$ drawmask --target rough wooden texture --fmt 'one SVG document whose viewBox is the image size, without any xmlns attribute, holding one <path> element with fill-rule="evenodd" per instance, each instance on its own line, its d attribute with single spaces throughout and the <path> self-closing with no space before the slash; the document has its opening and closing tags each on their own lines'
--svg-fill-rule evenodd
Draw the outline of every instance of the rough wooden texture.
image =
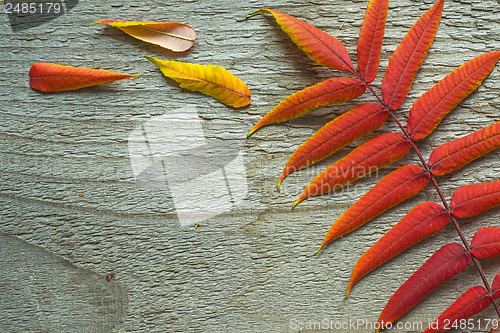
<svg viewBox="0 0 500 333">
<path fill-rule="evenodd" d="M 300 119 L 262 129 L 249 139 L 244 137 L 255 122 L 287 95 L 331 76 L 338 77 L 343 75 L 315 65 L 291 43 L 270 17 L 259 16 L 243 21 L 245 15 L 265 6 L 286 12 L 325 30 L 343 41 L 355 62 L 356 43 L 367 0 L 324 1 L 162 1 L 133 2 L 117 1 L 81 1 L 69 13 L 41 26 L 14 33 L 9 29 L 7 15 L 2 15 L 0 83 L 0 201 L 2 208 L 0 235 L 0 332 L 147 332 L 184 331 L 273 332 L 294 331 L 296 321 L 375 322 L 391 294 L 442 244 L 460 241 L 451 226 L 371 273 L 355 286 L 348 300 L 343 300 L 353 265 L 364 251 L 416 204 L 426 200 L 440 201 L 430 185 L 423 193 L 328 246 L 317 257 L 311 257 L 334 220 L 381 177 L 402 164 L 419 163 L 414 153 L 344 192 L 308 199 L 291 212 L 290 206 L 312 177 L 355 145 L 345 148 L 320 165 L 287 177 L 279 194 L 275 187 L 282 168 L 293 150 L 324 123 L 356 104 L 327 107 Z M 197 107 L 206 139 L 212 143 L 231 143 L 239 145 L 247 175 L 248 196 L 230 211 L 194 225 L 180 226 L 168 187 L 144 188 L 133 177 L 127 142 L 131 132 L 155 116 L 165 115 L 187 104 Z M 408 97 L 397 115 L 404 120 L 413 101 L 432 85 L 462 63 L 487 51 L 500 50 L 500 5 L 497 0 L 447 1 L 438 35 Z M 237 110 L 224 106 L 206 95 L 182 90 L 142 57 L 146 55 L 195 63 L 221 65 L 245 81 L 253 93 L 251 106 Z M 418 144 L 426 157 L 435 146 L 500 120 L 500 70 L 498 66 L 480 88 L 444 120 L 437 131 Z M 144 75 L 138 78 L 66 93 L 44 94 L 29 89 L 27 72 L 32 64 L 40 61 Z M 88 25 L 103 18 L 144 21 L 178 21 L 190 24 L 200 33 L 192 51 L 177 55 L 134 39 L 115 29 Z M 431 322 L 466 289 L 482 283 L 473 265 L 446 283 L 401 319 L 406 324 Z M 433 2 L 391 0 L 381 65 L 384 69 L 392 52 L 408 29 Z M 498 150 L 439 180 L 447 199 L 462 184 L 498 180 L 500 168 Z M 480 226 L 498 226 L 499 208 L 462 223 L 468 240 Z M 490 281 L 499 270 L 500 260 L 483 260 L 485 271 Z M 497 318 L 491 307 L 475 319 Z M 379 132 L 398 131 L 391 119 Z M 355 102 L 375 100 L 367 93 Z M 372 331 L 362 326 L 350 332 Z M 418 329 L 404 328 L 397 332 L 412 332 Z M 380 85 L 383 69 L 374 83 Z"/>
</svg>

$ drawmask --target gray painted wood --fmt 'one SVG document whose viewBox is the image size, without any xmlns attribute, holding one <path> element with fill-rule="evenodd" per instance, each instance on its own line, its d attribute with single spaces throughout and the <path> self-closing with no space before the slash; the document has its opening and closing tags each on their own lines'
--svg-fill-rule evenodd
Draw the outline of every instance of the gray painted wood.
<svg viewBox="0 0 500 333">
<path fill-rule="evenodd" d="M 292 175 L 284 181 L 281 194 L 276 191 L 276 182 L 284 164 L 296 147 L 325 123 L 361 101 L 375 101 L 368 93 L 353 103 L 325 108 L 302 118 L 262 129 L 248 140 L 244 137 L 255 122 L 287 95 L 322 80 L 343 75 L 315 65 L 293 45 L 270 17 L 259 16 L 243 21 L 245 15 L 264 6 L 284 11 L 327 31 L 343 42 L 355 61 L 356 42 L 367 1 L 265 1 L 231 2 L 215 1 L 79 2 L 72 10 L 50 22 L 21 32 L 11 32 L 7 15 L 1 15 L 0 118 L 0 201 L 2 206 L 0 276 L 2 291 L 0 329 L 7 332 L 122 332 L 209 331 L 245 332 L 262 331 L 295 331 L 293 323 L 329 321 L 336 323 L 363 320 L 374 323 L 393 292 L 441 245 L 460 240 L 451 226 L 381 267 L 359 282 L 348 299 L 343 300 L 352 268 L 362 254 L 416 204 L 428 200 L 439 202 L 434 189 L 429 186 L 417 197 L 394 208 L 353 233 L 334 242 L 316 257 L 311 257 L 334 220 L 381 177 L 404 163 L 419 163 L 413 153 L 376 175 L 360 181 L 348 191 L 306 200 L 291 213 L 290 206 L 311 178 L 326 166 L 347 153 L 355 145 L 351 145 L 317 166 Z M 230 143 L 239 146 L 248 194 L 230 210 L 199 223 L 181 226 L 176 214 L 172 192 L 163 173 L 150 186 L 135 181 L 127 144 L 133 130 L 187 105 L 196 107 L 207 143 L 216 146 Z M 475 1 L 446 1 L 442 22 L 435 41 L 407 99 L 397 114 L 403 120 L 414 100 L 458 65 L 485 52 L 500 49 L 500 5 L 497 0 Z M 245 81 L 252 92 L 252 105 L 235 111 L 202 94 L 182 90 L 142 56 L 146 55 L 195 63 L 221 65 Z M 426 158 L 435 146 L 500 120 L 500 71 L 497 67 L 481 87 L 444 120 L 436 132 L 418 144 Z M 41 61 L 144 75 L 138 78 L 72 92 L 46 95 L 29 89 L 27 72 L 32 64 Z M 87 25 L 102 18 L 129 20 L 186 22 L 200 33 L 193 49 L 179 56 L 134 39 L 115 29 Z M 402 323 L 430 323 L 465 290 L 482 282 L 473 266 L 447 282 L 402 318 Z M 432 2 L 393 0 L 391 4 L 381 64 L 383 69 L 403 35 Z M 500 152 L 493 152 L 439 181 L 447 199 L 460 185 L 498 180 Z M 480 226 L 498 226 L 499 209 L 462 221 L 469 241 Z M 500 260 L 483 261 L 490 282 L 498 271 Z M 393 121 L 388 121 L 379 132 L 398 131 Z M 474 319 L 495 318 L 496 313 L 490 308 Z M 227 184 L 211 187 L 214 193 Z M 383 70 L 374 85 L 380 86 Z M 364 327 L 348 332 L 367 332 Z M 392 331 L 411 332 L 419 330 L 403 329 Z"/>
</svg>

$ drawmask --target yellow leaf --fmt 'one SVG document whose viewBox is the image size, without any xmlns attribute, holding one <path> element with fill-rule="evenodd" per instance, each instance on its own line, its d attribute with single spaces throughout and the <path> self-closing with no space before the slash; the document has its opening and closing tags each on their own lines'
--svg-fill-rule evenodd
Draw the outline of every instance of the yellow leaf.
<svg viewBox="0 0 500 333">
<path fill-rule="evenodd" d="M 211 65 L 203 65 L 186 63 L 170 60 L 160 60 L 153 57 L 146 56 L 147 59 L 159 67 L 164 75 L 178 82 L 182 88 L 188 89 L 192 91 L 198 91 L 213 97 L 223 103 L 236 108 L 245 106 L 249 104 L 251 100 L 251 94 L 246 84 L 241 80 L 222 67 Z"/>
</svg>

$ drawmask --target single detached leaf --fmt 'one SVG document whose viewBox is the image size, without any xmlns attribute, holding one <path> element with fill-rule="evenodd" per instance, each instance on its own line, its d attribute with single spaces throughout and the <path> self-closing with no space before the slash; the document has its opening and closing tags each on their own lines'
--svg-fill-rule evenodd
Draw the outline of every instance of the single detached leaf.
<svg viewBox="0 0 500 333">
<path fill-rule="evenodd" d="M 448 174 L 466 165 L 472 161 L 487 153 L 500 147 L 500 122 L 496 123 L 466 136 L 444 144 L 434 149 L 430 156 L 429 163 L 432 174 L 439 176 Z"/>
<path fill-rule="evenodd" d="M 411 136 L 412 140 L 419 140 L 424 138 L 430 134 L 438 125 L 444 117 L 466 97 L 476 89 L 494 68 L 496 63 L 500 60 L 500 51 L 495 51 L 477 57 L 467 62 L 452 72 L 414 102 L 409 114 L 407 129 Z"/>
<path fill-rule="evenodd" d="M 196 31 L 188 25 L 176 22 L 136 22 L 109 20 L 99 20 L 90 25 L 101 24 L 116 27 L 129 35 L 143 41 L 157 45 L 175 52 L 182 52 L 187 50 L 192 47 L 197 36 Z"/>
<path fill-rule="evenodd" d="M 500 181 L 495 181 L 495 182 L 467 185 L 461 187 L 455 191 L 452 197 L 450 206 L 452 215 L 458 218 L 465 218 L 474 216 L 500 205 Z"/>
<path fill-rule="evenodd" d="M 251 130 L 247 136 L 249 136 L 262 127 L 270 124 L 282 122 L 302 116 L 312 111 L 325 106 L 347 102 L 360 96 L 364 93 L 366 86 L 362 81 L 354 78 L 332 78 L 327 80 L 306 88 L 287 97 L 261 119 Z"/>
<path fill-rule="evenodd" d="M 371 0 L 368 5 L 360 33 L 357 50 L 358 58 L 358 68 L 362 78 L 368 83 L 372 82 L 375 79 L 379 65 L 383 39 L 385 28 L 388 9 L 388 0 Z"/>
<path fill-rule="evenodd" d="M 309 24 L 289 15 L 280 12 L 275 10 L 262 8 L 251 14 L 247 15 L 247 17 L 259 14 L 267 13 L 272 14 L 281 28 L 291 39 L 310 59 L 323 66 L 357 75 L 346 49 L 338 40 L 325 32 Z"/>
<path fill-rule="evenodd" d="M 467 319 L 479 313 L 488 307 L 492 302 L 492 297 L 484 287 L 480 286 L 477 286 L 470 289 L 463 294 L 428 327 L 423 333 L 442 333 L 451 329 L 454 323 L 460 323 L 462 320 Z"/>
<path fill-rule="evenodd" d="M 310 197 L 324 194 L 340 188 L 357 180 L 371 173 L 404 157 L 411 149 L 411 141 L 406 137 L 397 133 L 388 133 L 379 135 L 369 140 L 358 147 L 346 156 L 328 167 L 310 182 L 301 195 L 296 201 L 293 206 L 294 207 L 300 202 Z"/>
<path fill-rule="evenodd" d="M 346 297 L 349 295 L 350 291 L 354 284 L 371 271 L 418 242 L 434 234 L 442 229 L 448 223 L 450 216 L 446 209 L 436 203 L 430 202 L 425 202 L 413 208 L 400 222 L 399 222 L 368 250 L 365 253 L 358 261 L 353 270 Z"/>
<path fill-rule="evenodd" d="M 443 246 L 426 261 L 391 297 L 381 314 L 378 321 L 381 328 L 385 327 L 399 318 L 407 312 L 428 295 L 434 289 L 467 267 L 471 259 L 471 256 L 462 245 L 452 243 Z"/>
<path fill-rule="evenodd" d="M 359 105 L 331 121 L 324 126 L 302 144 L 292 155 L 285 166 L 278 183 L 278 190 L 283 180 L 290 174 L 322 160 L 334 153 L 345 146 L 370 133 L 382 126 L 390 113 L 380 105 L 373 103 L 366 103 Z"/>
<path fill-rule="evenodd" d="M 236 108 L 245 106 L 249 104 L 251 100 L 251 94 L 246 84 L 241 80 L 222 67 L 211 65 L 203 65 L 186 63 L 170 60 L 160 60 L 153 57 L 146 56 L 147 59 L 159 67 L 164 75 L 174 80 L 180 84 L 180 87 L 193 91 L 198 91 L 213 97 L 223 103 Z"/>
<path fill-rule="evenodd" d="M 382 213 L 388 209 L 412 197 L 420 192 L 428 183 L 430 179 L 429 173 L 423 168 L 412 165 L 406 165 L 392 172 L 379 181 L 375 186 L 355 203 L 343 214 L 338 218 L 327 233 L 323 242 L 318 251 L 318 252 L 327 244 L 333 240 L 346 234 L 354 230 Z"/>
<path fill-rule="evenodd" d="M 474 257 L 479 258 L 492 258 L 500 255 L 500 228 L 492 227 L 486 227 L 478 230 L 474 236 L 470 246 L 471 246 L 471 253 Z"/>
<path fill-rule="evenodd" d="M 439 0 L 436 4 L 425 13 L 422 16 L 412 27 L 391 57 L 384 77 L 382 83 L 382 94 L 385 104 L 392 110 L 397 109 L 404 101 L 410 89 L 416 74 L 420 68 L 435 37 L 441 17 L 444 0 Z"/>
<path fill-rule="evenodd" d="M 70 66 L 66 66 L 49 63 L 36 63 L 31 66 L 29 73 L 31 88 L 46 92 L 55 92 L 73 90 L 106 83 L 114 81 L 127 79 L 140 76 L 141 75 L 129 75 L 108 71 L 95 69 L 81 68 L 77 68 Z"/>
</svg>

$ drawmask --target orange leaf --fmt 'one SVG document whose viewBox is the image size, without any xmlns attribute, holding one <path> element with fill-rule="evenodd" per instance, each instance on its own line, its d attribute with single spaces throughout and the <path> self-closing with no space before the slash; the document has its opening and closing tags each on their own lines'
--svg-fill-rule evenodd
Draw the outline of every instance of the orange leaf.
<svg viewBox="0 0 500 333">
<path fill-rule="evenodd" d="M 362 78 L 368 83 L 372 82 L 375 79 L 379 65 L 383 39 L 385 28 L 388 9 L 388 0 L 371 0 L 368 6 L 361 29 L 358 41 L 357 53 L 358 55 L 358 68 Z"/>
<path fill-rule="evenodd" d="M 251 101 L 251 94 L 246 84 L 241 80 L 222 67 L 211 65 L 203 65 L 186 63 L 170 60 L 160 60 L 153 57 L 146 56 L 147 59 L 159 67 L 164 75 L 174 80 L 180 84 L 180 87 L 193 91 L 198 91 L 213 97 L 223 103 L 236 108 L 248 105 Z"/>
<path fill-rule="evenodd" d="M 287 97 L 261 119 L 251 130 L 247 136 L 249 136 L 262 127 L 270 124 L 282 122 L 302 116 L 312 111 L 325 106 L 346 102 L 356 98 L 364 93 L 366 86 L 362 81 L 354 78 L 332 78 L 327 80 L 306 88 Z"/>
<path fill-rule="evenodd" d="M 493 298 L 483 286 L 477 286 L 470 289 L 463 294 L 446 310 L 423 332 L 426 333 L 442 333 L 449 330 L 457 323 L 463 323 L 465 319 L 467 319 L 479 313 L 488 307 L 492 302 Z"/>
<path fill-rule="evenodd" d="M 500 60 L 500 51 L 496 51 L 481 55 L 467 62 L 452 72 L 414 102 L 409 114 L 407 129 L 411 136 L 412 140 L 419 140 L 424 138 L 430 134 L 438 125 L 444 117 L 466 97 L 476 89 L 494 68 L 496 63 Z"/>
<path fill-rule="evenodd" d="M 477 215 L 485 211 L 500 205 L 500 181 L 469 185 L 462 186 L 453 193 L 450 206 L 452 215 L 458 218 L 465 218 Z"/>
<path fill-rule="evenodd" d="M 400 159 L 406 155 L 411 148 L 411 141 L 403 135 L 396 133 L 388 133 L 379 135 L 369 140 L 358 147 L 346 156 L 328 167 L 321 173 L 311 181 L 299 198 L 294 202 L 293 208 L 300 202 L 310 197 L 324 194 L 340 188 L 357 180 L 375 171 Z"/>
<path fill-rule="evenodd" d="M 29 73 L 31 88 L 46 92 L 55 92 L 72 90 L 106 83 L 114 81 L 127 79 L 140 76 L 141 75 L 127 75 L 103 70 L 83 68 L 78 68 L 48 63 L 36 63 L 31 66 Z"/>
<path fill-rule="evenodd" d="M 196 31 L 188 25 L 176 22 L 136 22 L 109 20 L 99 20 L 90 25 L 101 24 L 116 27 L 129 35 L 140 40 L 157 45 L 175 52 L 182 52 L 187 50 L 192 47 L 197 36 Z"/>
<path fill-rule="evenodd" d="M 406 165 L 392 172 L 379 181 L 375 186 L 355 203 L 343 214 L 339 218 L 332 226 L 326 235 L 324 240 L 317 253 L 327 244 L 333 240 L 346 234 L 354 230 L 382 213 L 388 209 L 418 194 L 428 183 L 430 179 L 430 175 L 423 168 L 412 165 Z"/>
<path fill-rule="evenodd" d="M 471 253 L 474 257 L 479 258 L 492 258 L 500 255 L 500 228 L 490 227 L 486 227 L 478 230 L 474 236 L 472 241 L 470 245 L 471 247 Z"/>
<path fill-rule="evenodd" d="M 363 255 L 358 261 L 353 270 L 346 297 L 348 296 L 352 287 L 364 276 L 390 259 L 422 240 L 434 234 L 442 229 L 448 222 L 450 218 L 450 214 L 441 206 L 435 203 L 429 202 L 425 202 L 415 207 L 399 222 L 368 250 Z"/>
<path fill-rule="evenodd" d="M 285 166 L 278 182 L 278 191 L 283 180 L 290 174 L 322 160 L 334 153 L 346 145 L 351 143 L 363 136 L 367 135 L 382 126 L 389 115 L 388 110 L 384 109 L 381 105 L 373 103 L 367 103 L 359 105 L 331 121 L 324 126 L 302 144 L 292 155 Z"/>
<path fill-rule="evenodd" d="M 434 289 L 460 272 L 467 267 L 471 259 L 471 256 L 462 245 L 452 243 L 443 246 L 426 261 L 391 297 L 381 314 L 378 321 L 380 329 L 392 323 L 412 308 L 428 295 Z"/>
<path fill-rule="evenodd" d="M 289 15 L 280 12 L 275 10 L 262 8 L 251 14 L 247 15 L 247 17 L 259 14 L 267 13 L 272 14 L 281 28 L 291 39 L 310 59 L 323 66 L 357 75 L 346 49 L 339 41 L 325 32 L 309 24 Z"/>
<path fill-rule="evenodd" d="M 385 77 L 382 82 L 382 93 L 385 104 L 392 110 L 397 109 L 404 101 L 410 89 L 415 76 L 421 66 L 434 39 L 441 17 L 444 0 L 439 0 L 436 4 L 425 13 L 422 16 L 412 27 L 390 58 Z"/>
<path fill-rule="evenodd" d="M 500 122 L 496 123 L 466 136 L 444 144 L 438 147 L 433 150 L 429 159 L 429 163 L 432 174 L 439 176 L 448 174 L 466 165 L 472 161 L 487 153 L 500 147 Z"/>
</svg>

